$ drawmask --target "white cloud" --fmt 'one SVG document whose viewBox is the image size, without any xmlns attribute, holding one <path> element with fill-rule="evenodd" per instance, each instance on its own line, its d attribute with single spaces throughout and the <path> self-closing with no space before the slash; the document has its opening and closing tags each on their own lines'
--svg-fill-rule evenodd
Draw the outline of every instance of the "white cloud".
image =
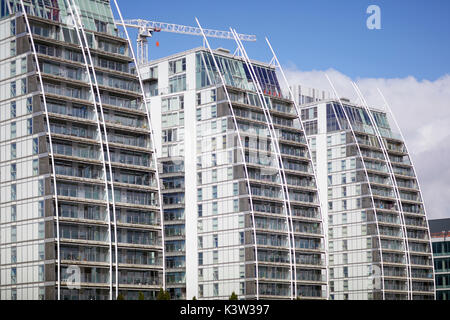
<svg viewBox="0 0 450 320">
<path fill-rule="evenodd" d="M 446 75 L 434 81 L 423 80 L 419 81 L 413 77 L 389 79 L 375 78 L 359 78 L 355 80 L 369 105 L 381 108 L 385 105 L 377 91 L 378 87 L 386 98 L 402 130 L 418 175 L 429 218 L 439 218 L 450 217 L 450 75 Z M 332 90 L 324 74 L 328 74 L 340 96 L 349 98 L 353 101 L 357 101 L 357 95 L 351 85 L 351 78 L 333 69 L 325 71 L 302 71 L 291 65 L 284 69 L 290 85 L 298 84 L 331 92 Z"/>
</svg>

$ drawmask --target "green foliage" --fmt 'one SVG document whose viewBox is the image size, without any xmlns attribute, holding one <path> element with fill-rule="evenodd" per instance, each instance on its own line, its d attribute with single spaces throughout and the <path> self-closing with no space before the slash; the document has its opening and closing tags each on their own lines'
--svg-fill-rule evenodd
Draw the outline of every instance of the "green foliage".
<svg viewBox="0 0 450 320">
<path fill-rule="evenodd" d="M 117 297 L 117 300 L 125 300 L 124 296 L 121 294 L 120 293 Z"/>
<path fill-rule="evenodd" d="M 238 297 L 234 291 L 233 291 L 229 299 L 230 300 L 238 300 Z"/>
<path fill-rule="evenodd" d="M 167 291 L 163 290 L 163 288 L 159 288 L 161 289 L 159 291 L 156 299 L 159 300 L 171 300 L 170 293 Z"/>
<path fill-rule="evenodd" d="M 139 292 L 138 296 L 138 300 L 145 300 L 145 297 L 143 293 L 141 292 Z"/>
<path fill-rule="evenodd" d="M 195 295 L 192 299 L 193 301 L 197 300 L 196 296 Z"/>
</svg>

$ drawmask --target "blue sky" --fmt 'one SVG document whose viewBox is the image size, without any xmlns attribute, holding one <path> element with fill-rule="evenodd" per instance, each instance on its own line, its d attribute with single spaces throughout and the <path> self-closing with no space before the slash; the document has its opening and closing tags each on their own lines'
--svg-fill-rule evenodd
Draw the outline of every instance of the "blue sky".
<svg viewBox="0 0 450 320">
<path fill-rule="evenodd" d="M 450 217 L 450 203 L 445 200 L 450 198 L 450 143 L 450 32 L 450 0 L 355 0 L 239 1 L 235 0 L 215 1 L 180 1 L 118 0 L 125 18 L 138 18 L 196 26 L 194 17 L 198 17 L 204 28 L 228 30 L 231 25 L 240 33 L 256 34 L 259 40 L 255 43 L 245 43 L 250 58 L 268 62 L 271 58 L 263 37 L 268 36 L 291 83 L 332 91 L 323 71 L 331 77 L 340 94 L 354 100 L 356 95 L 349 81 L 355 80 L 362 90 L 369 104 L 381 107 L 377 88 L 381 89 L 396 115 L 409 147 L 419 178 L 429 218 L 439 218 Z M 158 33 L 150 43 L 150 56 L 154 59 L 202 45 L 202 38 L 168 33 Z M 366 21 L 369 16 L 366 12 L 367 7 L 373 4 L 380 6 L 382 30 L 367 30 Z M 224 47 L 234 51 L 235 47 L 234 41 L 222 41 L 210 39 L 213 48 Z M 155 44 L 156 40 L 161 44 L 158 48 Z"/>
<path fill-rule="evenodd" d="M 196 26 L 194 17 L 198 17 L 204 28 L 228 30 L 231 25 L 242 33 L 256 34 L 259 40 L 255 43 L 247 43 L 246 47 L 250 57 L 264 61 L 271 60 L 263 37 L 269 37 L 283 65 L 293 65 L 302 70 L 323 70 L 333 68 L 353 78 L 393 78 L 413 76 L 419 80 L 434 80 L 450 72 L 450 16 L 450 0 L 403 0 L 387 1 L 344 0 L 250 1 L 235 0 L 217 1 L 177 1 L 119 0 L 119 4 L 125 18 L 138 18 Z M 151 57 L 156 58 L 201 45 L 203 40 L 199 37 L 159 33 L 150 43 Z M 366 9 L 372 3 L 381 7 L 382 30 L 367 30 L 366 25 Z M 231 41 L 210 40 L 213 47 L 223 46 L 233 50 L 235 44 Z M 155 44 L 156 40 L 161 44 L 158 48 Z"/>
</svg>

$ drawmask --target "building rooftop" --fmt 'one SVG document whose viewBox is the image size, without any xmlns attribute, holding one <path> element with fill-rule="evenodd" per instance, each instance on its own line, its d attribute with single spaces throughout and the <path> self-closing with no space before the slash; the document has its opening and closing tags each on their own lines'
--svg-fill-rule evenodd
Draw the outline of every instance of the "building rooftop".
<svg viewBox="0 0 450 320">
<path fill-rule="evenodd" d="M 431 232 L 432 237 L 441 237 L 447 233 L 447 237 L 450 237 L 450 218 L 445 218 L 447 219 L 439 219 L 429 220 L 430 234 Z"/>
<path fill-rule="evenodd" d="M 180 52 L 157 59 L 152 60 L 139 66 L 141 68 L 150 67 L 155 65 L 163 61 L 173 60 L 187 55 L 191 53 L 199 52 L 200 51 L 204 51 L 209 52 L 208 48 L 204 47 L 198 47 Z M 218 47 L 220 48 L 213 49 L 214 54 L 225 56 L 225 57 L 243 60 L 241 56 L 233 54 L 226 48 Z M 264 62 L 250 59 L 251 63 L 268 68 L 276 69 L 274 66 Z"/>
</svg>

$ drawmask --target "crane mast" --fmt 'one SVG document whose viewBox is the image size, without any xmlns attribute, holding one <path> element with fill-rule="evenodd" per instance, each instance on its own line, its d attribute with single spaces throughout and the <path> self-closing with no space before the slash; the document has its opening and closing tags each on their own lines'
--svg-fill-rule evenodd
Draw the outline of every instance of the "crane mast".
<svg viewBox="0 0 450 320">
<path fill-rule="evenodd" d="M 148 38 L 152 37 L 154 32 L 167 32 L 197 36 L 202 36 L 201 29 L 196 27 L 181 25 L 170 23 L 151 21 L 139 19 L 124 20 L 124 24 L 120 21 L 116 21 L 116 25 L 122 25 L 126 27 L 134 28 L 138 29 L 137 50 L 138 64 L 143 64 L 149 61 L 149 57 Z M 225 31 L 209 29 L 204 29 L 204 32 L 207 37 L 223 39 L 234 40 L 233 34 L 229 31 Z M 253 42 L 257 40 L 255 35 L 237 34 L 241 41 L 249 41 Z"/>
</svg>

